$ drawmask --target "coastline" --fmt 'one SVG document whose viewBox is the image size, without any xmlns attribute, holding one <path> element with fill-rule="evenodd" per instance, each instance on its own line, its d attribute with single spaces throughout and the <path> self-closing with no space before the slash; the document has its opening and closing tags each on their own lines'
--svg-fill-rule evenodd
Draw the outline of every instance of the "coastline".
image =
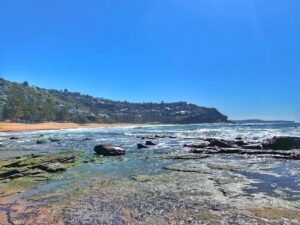
<svg viewBox="0 0 300 225">
<path fill-rule="evenodd" d="M 117 123 L 111 124 L 90 123 L 86 124 L 68 123 L 69 122 L 63 123 L 54 122 L 36 123 L 32 124 L 20 123 L 0 122 L 0 132 L 20 132 L 29 131 L 50 130 L 57 130 L 66 129 L 87 128 L 96 128 L 115 127 L 119 127 L 138 126 L 142 126 L 146 124 Z"/>
</svg>

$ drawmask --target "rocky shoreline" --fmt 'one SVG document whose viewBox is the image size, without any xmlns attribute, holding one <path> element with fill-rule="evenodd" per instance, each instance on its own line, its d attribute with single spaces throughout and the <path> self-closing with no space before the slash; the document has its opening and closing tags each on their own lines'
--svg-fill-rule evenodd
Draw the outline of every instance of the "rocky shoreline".
<svg viewBox="0 0 300 225">
<path fill-rule="evenodd" d="M 296 137 L 274 137 L 274 138 L 266 140 L 262 142 L 245 142 L 241 139 L 231 140 L 230 141 L 217 139 L 204 139 L 201 143 L 195 144 L 187 144 L 183 147 L 189 148 L 191 153 L 195 153 L 214 154 L 235 154 L 262 157 L 270 157 L 278 159 L 296 160 L 300 160 L 300 138 Z"/>
<path fill-rule="evenodd" d="M 42 134 L 32 134 L 29 139 L 21 135 L 12 135 L 2 139 L 3 149 L 8 150 L 15 143 L 23 144 L 25 139 L 36 149 L 64 148 L 69 143 L 79 143 L 75 146 L 88 146 L 89 151 L 63 151 L 41 154 L 27 154 L 0 161 L 0 220 L 5 224 L 77 224 L 217 224 L 242 224 L 248 225 L 299 224 L 300 198 L 296 192 L 299 173 L 299 155 L 300 137 L 279 136 L 261 141 L 248 141 L 241 138 L 226 140 L 220 138 L 180 137 L 175 134 L 162 133 L 130 136 L 130 144 L 123 139 L 115 143 L 120 137 L 110 139 L 104 138 L 102 142 L 95 136 L 56 136 L 49 133 Z M 176 151 L 163 152 L 165 144 Z"/>
</svg>

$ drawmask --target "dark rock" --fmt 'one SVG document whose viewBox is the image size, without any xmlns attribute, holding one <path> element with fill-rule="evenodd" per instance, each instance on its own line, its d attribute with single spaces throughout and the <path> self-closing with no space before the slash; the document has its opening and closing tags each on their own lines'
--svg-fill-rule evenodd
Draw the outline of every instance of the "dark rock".
<svg viewBox="0 0 300 225">
<path fill-rule="evenodd" d="M 169 139 L 176 139 L 178 137 L 174 136 L 168 136 Z"/>
<path fill-rule="evenodd" d="M 94 150 L 96 153 L 97 154 L 105 156 L 114 156 L 125 155 L 125 150 L 119 147 L 118 147 L 111 145 L 98 145 L 94 147 Z"/>
<path fill-rule="evenodd" d="M 94 140 L 92 138 L 84 138 L 83 141 L 87 141 Z"/>
<path fill-rule="evenodd" d="M 80 152 L 64 152 L 60 153 L 51 155 L 30 155 L 18 157 L 6 160 L 1 163 L 1 171 L 5 171 L 0 174 L 0 179 L 14 179 L 22 177 L 29 177 L 36 178 L 44 180 L 48 178 L 49 173 L 53 173 L 66 170 L 68 168 L 75 166 L 75 160 L 84 155 Z"/>
<path fill-rule="evenodd" d="M 190 151 L 191 153 L 206 154 L 231 154 L 248 155 L 269 157 L 274 158 L 281 159 L 300 160 L 300 150 L 263 150 L 255 149 L 251 150 L 251 149 L 230 148 L 221 149 L 215 148 L 205 148 L 203 149 L 193 149 Z"/>
<path fill-rule="evenodd" d="M 15 161 L 10 162 L 7 164 L 3 165 L 4 168 L 14 168 L 12 167 L 19 168 L 25 167 L 28 168 L 39 168 L 39 166 L 43 164 L 56 163 L 56 162 L 63 163 L 74 163 L 76 158 L 74 155 L 68 156 L 56 156 L 50 157 L 44 156 L 40 156 L 30 155 L 32 156 L 28 156 L 24 159 L 18 159 Z"/>
<path fill-rule="evenodd" d="M 11 176 L 15 176 L 15 175 L 20 173 L 23 172 L 17 169 L 13 169 L 15 170 L 11 170 L 0 174 L 0 178 L 3 179 L 10 178 Z"/>
<path fill-rule="evenodd" d="M 203 149 L 194 149 L 189 152 L 193 153 L 197 153 L 200 154 L 198 153 L 213 154 L 238 154 L 240 153 L 240 149 L 238 148 L 229 148 L 223 149 L 209 148 L 205 148 Z"/>
<path fill-rule="evenodd" d="M 146 141 L 146 145 L 151 146 L 149 145 L 154 146 L 157 145 L 151 141 Z"/>
<path fill-rule="evenodd" d="M 148 148 L 148 147 L 142 144 L 137 144 L 138 149 L 143 149 Z"/>
<path fill-rule="evenodd" d="M 48 142 L 45 140 L 38 140 L 37 139 L 36 144 L 44 144 Z"/>
<path fill-rule="evenodd" d="M 265 149 L 282 150 L 300 149 L 300 137 L 274 137 L 273 139 L 267 140 L 263 142 L 263 148 Z"/>
<path fill-rule="evenodd" d="M 49 138 L 50 142 L 60 142 L 62 140 L 54 138 Z"/>
<path fill-rule="evenodd" d="M 143 140 L 147 139 L 151 140 L 156 138 L 153 136 L 138 136 L 136 137 Z"/>
<path fill-rule="evenodd" d="M 22 168 L 20 169 L 14 169 L 1 174 L 0 173 L 0 178 L 3 179 L 8 179 L 6 178 L 13 179 L 14 179 L 26 176 L 31 176 L 43 173 L 45 172 L 39 169 L 34 169 Z"/>
<path fill-rule="evenodd" d="M 16 137 L 10 137 L 10 140 L 18 140 L 20 138 Z"/>
<path fill-rule="evenodd" d="M 175 136 L 171 136 L 163 135 L 164 136 L 159 135 L 156 135 L 152 136 L 135 136 L 138 138 L 144 140 L 149 139 L 147 140 L 162 139 L 167 138 L 171 139 L 175 139 L 176 138 Z"/>
<path fill-rule="evenodd" d="M 207 142 L 202 142 L 204 143 L 192 144 L 185 144 L 184 147 L 193 148 L 204 148 L 208 146 L 210 144 Z"/>
<path fill-rule="evenodd" d="M 158 137 L 162 138 L 167 138 L 172 139 L 176 139 L 178 137 L 172 136 L 165 135 L 161 136 Z"/>
<path fill-rule="evenodd" d="M 233 144 L 237 145 L 238 146 L 242 146 L 248 144 L 246 143 L 242 140 L 236 140 L 232 142 L 234 143 Z"/>
<path fill-rule="evenodd" d="M 214 139 L 208 139 L 206 140 L 210 142 L 209 146 L 218 147 L 225 148 L 229 148 L 234 147 L 233 144 L 232 145 L 229 141 Z"/>
<path fill-rule="evenodd" d="M 207 155 L 191 154 L 187 154 L 183 155 L 171 155 L 162 157 L 159 159 L 168 160 L 194 160 L 208 158 L 208 156 Z"/>
<path fill-rule="evenodd" d="M 245 145 L 240 146 L 244 149 L 258 149 L 262 150 L 263 148 L 264 147 L 260 144 L 248 144 L 246 145 Z"/>
</svg>

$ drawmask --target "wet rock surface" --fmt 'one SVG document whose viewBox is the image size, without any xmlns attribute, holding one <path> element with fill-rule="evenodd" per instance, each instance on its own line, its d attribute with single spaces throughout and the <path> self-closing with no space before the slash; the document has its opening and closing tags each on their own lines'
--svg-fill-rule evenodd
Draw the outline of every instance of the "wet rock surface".
<svg viewBox="0 0 300 225">
<path fill-rule="evenodd" d="M 150 141 L 146 141 L 145 145 L 150 146 L 155 146 L 156 144 L 154 142 Z"/>
<path fill-rule="evenodd" d="M 21 177 L 30 176 L 40 174 L 44 174 L 43 176 L 48 173 L 52 173 L 66 170 L 68 167 L 72 167 L 81 154 L 80 152 L 66 152 L 68 153 L 63 153 L 52 155 L 43 156 L 39 155 L 31 155 L 25 156 L 3 161 L 0 164 L 0 179 L 15 179 Z"/>
<path fill-rule="evenodd" d="M 300 149 L 300 138 L 298 137 L 275 137 L 272 139 L 270 139 L 263 142 L 263 148 L 265 149 L 282 150 Z"/>
<path fill-rule="evenodd" d="M 189 151 L 192 153 L 201 154 L 199 153 L 208 154 L 235 154 L 252 156 L 263 157 L 269 157 L 279 159 L 296 160 L 300 160 L 300 150 L 281 151 L 279 150 L 262 150 L 242 149 L 235 148 L 231 149 L 206 149 L 208 148 L 200 150 L 198 149 Z"/>
<path fill-rule="evenodd" d="M 143 144 L 139 144 L 141 143 L 137 144 L 137 148 L 140 149 L 145 149 L 149 147 Z"/>
<path fill-rule="evenodd" d="M 178 138 L 176 136 L 164 135 L 160 135 L 146 136 L 142 136 L 138 135 L 137 138 L 144 140 L 146 139 L 150 140 L 161 139 L 174 139 Z"/>
<path fill-rule="evenodd" d="M 96 154 L 106 156 L 114 156 L 125 155 L 125 150 L 123 148 L 111 145 L 98 145 L 94 147 L 94 152 L 95 150 Z"/>
<path fill-rule="evenodd" d="M 250 155 L 261 157 L 261 156 L 270 157 L 274 158 L 279 159 L 300 160 L 300 151 L 299 146 L 300 138 L 290 137 L 275 137 L 270 140 L 266 140 L 261 143 L 248 143 L 241 140 L 220 140 L 212 138 L 206 139 L 205 142 L 197 143 L 185 144 L 184 147 L 189 148 L 191 153 L 195 153 L 214 154 L 229 154 Z"/>
<path fill-rule="evenodd" d="M 39 144 L 44 144 L 48 142 L 45 140 L 37 140 L 36 143 Z"/>
</svg>

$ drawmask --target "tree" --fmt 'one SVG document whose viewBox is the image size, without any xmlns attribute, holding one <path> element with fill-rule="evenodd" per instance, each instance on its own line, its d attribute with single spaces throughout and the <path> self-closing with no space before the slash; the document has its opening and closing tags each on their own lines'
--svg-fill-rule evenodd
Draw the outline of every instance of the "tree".
<svg viewBox="0 0 300 225">
<path fill-rule="evenodd" d="M 28 87 L 29 85 L 30 84 L 26 81 L 25 80 L 22 84 L 23 86 Z"/>
<path fill-rule="evenodd" d="M 38 107 L 38 103 L 37 103 L 33 99 L 28 101 L 27 102 L 24 108 L 23 119 L 27 121 L 38 121 L 40 117 Z"/>
<path fill-rule="evenodd" d="M 77 115 L 76 115 L 74 119 L 74 122 L 79 123 L 88 123 L 89 121 L 85 115 L 81 114 Z"/>
<path fill-rule="evenodd" d="M 56 120 L 62 122 L 68 121 L 70 118 L 70 117 L 67 107 L 63 107 L 61 108 L 60 108 L 56 114 Z"/>
<path fill-rule="evenodd" d="M 3 117 L 6 119 L 16 120 L 21 119 L 24 115 L 24 109 L 26 104 L 26 99 L 22 91 L 17 84 L 11 84 L 13 85 L 9 88 L 7 96 L 7 102 L 5 106 L 4 105 Z"/>
<path fill-rule="evenodd" d="M 51 98 L 47 98 L 41 105 L 40 112 L 40 120 L 43 121 L 51 121 L 55 120 L 55 116 L 54 109 L 55 106 Z"/>
</svg>

